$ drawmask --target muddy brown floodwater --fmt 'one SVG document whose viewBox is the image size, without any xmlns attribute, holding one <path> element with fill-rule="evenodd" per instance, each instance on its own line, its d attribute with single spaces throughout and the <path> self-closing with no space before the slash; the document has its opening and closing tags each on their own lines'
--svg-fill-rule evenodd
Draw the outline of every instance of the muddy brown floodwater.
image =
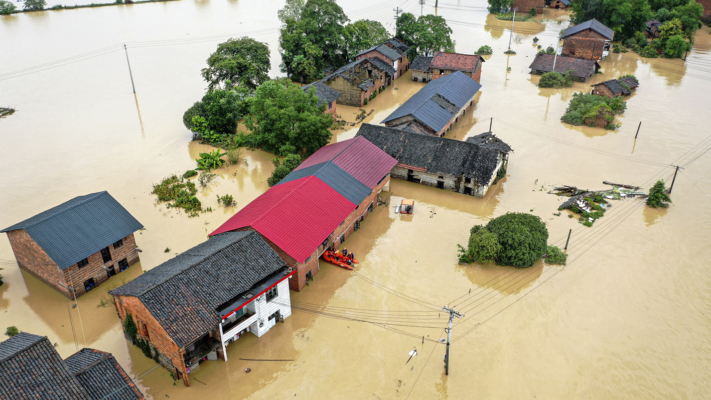
<svg viewBox="0 0 711 400">
<path fill-rule="evenodd" d="M 641 59 L 635 53 L 613 54 L 601 64 L 603 74 L 566 90 L 539 89 L 528 68 L 535 55 L 534 35 L 543 47 L 554 46 L 558 32 L 568 24 L 569 13 L 546 9 L 541 22 L 517 23 L 513 37 L 514 56 L 506 56 L 511 23 L 497 20 L 485 12 L 486 1 L 440 1 L 438 13 L 449 20 L 458 52 L 471 53 L 485 43 L 495 50 L 483 65 L 482 88 L 473 110 L 446 136 L 459 140 L 486 131 L 493 117 L 493 131 L 514 148 L 507 175 L 483 200 L 394 180 L 388 206 L 378 207 L 346 244 L 363 261 L 354 273 L 323 264 L 312 285 L 291 297 L 301 308 L 261 339 L 249 336 L 228 347 L 229 362 L 206 362 L 192 375 L 193 386 L 174 385 L 167 372 L 126 342 L 107 291 L 206 239 L 206 234 L 267 189 L 266 180 L 273 169 L 270 153 L 246 150 L 241 164 L 218 170 L 219 177 L 199 195 L 215 211 L 193 218 L 155 203 L 150 184 L 193 167 L 198 153 L 208 148 L 191 140 L 181 121 L 183 111 L 202 95 L 205 85 L 198 73 L 215 45 L 229 37 L 247 35 L 268 43 L 272 52 L 272 76 L 279 75 L 277 11 L 284 2 L 233 0 L 224 2 L 186 1 L 2 16 L 0 24 L 0 105 L 19 110 L 0 122 L 0 225 L 5 227 L 77 195 L 107 190 L 147 228 L 137 236 L 142 261 L 77 301 L 80 307 L 71 309 L 63 297 L 17 267 L 8 240 L 0 239 L 0 266 L 6 283 L 0 288 L 0 329 L 13 324 L 22 330 L 48 336 L 64 358 L 85 345 L 112 352 L 145 392 L 154 398 L 270 399 L 275 398 L 327 399 L 604 398 L 707 398 L 711 373 L 711 273 L 705 262 L 710 258 L 711 162 L 700 143 L 710 135 L 707 121 L 711 74 L 711 31 L 703 27 L 687 60 Z M 529 269 L 457 264 L 456 244 L 465 244 L 471 226 L 510 211 L 528 211 L 540 216 L 548 225 L 552 244 L 563 245 L 569 229 L 573 229 L 567 267 L 536 265 Z M 591 229 L 565 216 L 554 216 L 561 199 L 546 193 L 551 185 L 566 184 L 595 189 L 605 180 L 648 186 L 656 179 L 672 176 L 671 163 L 686 165 L 677 178 L 670 210 L 650 210 L 633 200 L 620 201 Z M 618 131 L 566 126 L 559 120 L 574 92 L 590 91 L 590 84 L 629 73 L 637 76 L 642 84 L 630 98 Z M 423 86 L 405 75 L 368 105 L 366 122 L 377 124 Z M 398 6 L 417 15 L 420 5 L 410 1 L 339 1 L 351 19 L 376 19 L 393 31 L 392 9 Z M 464 311 L 465 317 L 455 322 L 450 375 L 445 376 L 442 361 L 445 318 L 434 311 L 447 304 Z M 382 326 L 357 322 L 359 310 L 387 310 Z M 417 201 L 414 216 L 395 216 L 392 206 L 405 197 Z M 340 320 L 302 310 L 314 304 L 340 308 Z M 128 45 L 138 95 L 133 96 L 121 42 Z M 235 208 L 218 207 L 214 196 L 230 193 L 239 202 Z M 334 142 L 355 136 L 358 126 L 335 132 Z M 355 122 L 356 108 L 338 106 L 341 118 Z M 294 359 L 290 362 L 253 362 L 239 358 Z M 643 126 L 635 143 L 634 135 L 640 120 Z M 51 64 L 80 53 L 86 56 Z M 412 349 L 419 353 L 406 363 Z"/>
</svg>

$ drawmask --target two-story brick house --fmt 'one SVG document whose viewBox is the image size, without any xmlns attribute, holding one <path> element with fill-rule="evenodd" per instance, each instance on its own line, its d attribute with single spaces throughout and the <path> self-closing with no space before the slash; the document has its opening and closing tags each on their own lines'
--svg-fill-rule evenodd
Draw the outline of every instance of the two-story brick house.
<svg viewBox="0 0 711 400">
<path fill-rule="evenodd" d="M 369 59 L 376 58 L 390 65 L 395 70 L 394 79 L 396 79 L 404 74 L 408 70 L 410 65 L 409 60 L 406 54 L 408 47 L 400 41 L 396 39 L 391 39 L 383 43 L 363 51 L 356 55 L 356 60 Z M 405 50 L 402 50 L 404 45 Z"/>
<path fill-rule="evenodd" d="M 573 26 L 566 29 L 562 37 L 564 43 L 561 55 L 566 56 L 591 60 L 601 60 L 608 54 L 609 42 L 613 40 L 614 36 L 614 31 L 595 19 L 592 19 L 585 22 Z"/>
<path fill-rule="evenodd" d="M 137 277 L 129 283 L 111 291 L 119 316 L 124 323 L 129 315 L 136 326 L 138 338 L 149 341 L 153 355 L 157 350 L 159 363 L 190 386 L 189 374 L 197 369 L 204 360 L 227 360 L 226 346 L 249 332 L 260 338 L 277 323 L 292 315 L 288 282 L 293 274 L 272 248 L 255 232 L 228 232 L 213 237 Z"/>
<path fill-rule="evenodd" d="M 437 51 L 432 57 L 422 56 L 417 56 L 412 65 L 413 75 L 413 81 L 429 82 L 453 73 L 459 71 L 470 77 L 479 83 L 481 79 L 481 72 L 484 59 L 478 55 L 474 55 L 454 53 L 449 53 Z"/>
<path fill-rule="evenodd" d="M 105 191 L 74 198 L 68 201 L 0 231 L 6 233 L 20 268 L 28 272 L 71 299 L 82 295 L 139 261 L 134 233 L 144 227 L 106 191 Z"/>
<path fill-rule="evenodd" d="M 373 62 L 368 59 L 363 58 L 346 65 L 338 69 L 321 81 L 322 82 L 340 94 L 336 101 L 339 104 L 358 107 L 362 107 L 368 98 L 374 93 L 379 91 L 381 87 L 386 87 L 389 81 L 388 76 L 385 71 Z"/>
<path fill-rule="evenodd" d="M 215 231 L 211 235 L 232 231 L 256 231 L 296 273 L 295 278 L 290 280 L 289 285 L 292 290 L 299 291 L 305 287 L 308 281 L 319 269 L 318 259 L 326 249 L 339 247 L 356 230 L 377 204 L 377 194 L 389 187 L 389 172 L 397 161 L 363 138 L 356 138 L 322 147 L 279 183 L 239 211 Z"/>
</svg>

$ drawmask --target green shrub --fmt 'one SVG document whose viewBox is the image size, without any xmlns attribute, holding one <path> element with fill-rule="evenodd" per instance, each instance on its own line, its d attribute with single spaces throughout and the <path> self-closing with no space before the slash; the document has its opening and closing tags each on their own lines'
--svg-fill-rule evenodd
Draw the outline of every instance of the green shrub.
<svg viewBox="0 0 711 400">
<path fill-rule="evenodd" d="M 658 56 L 658 52 L 651 46 L 647 46 L 639 51 L 639 55 L 642 57 L 647 58 L 657 58 Z"/>
<path fill-rule="evenodd" d="M 583 125 L 586 118 L 594 118 L 600 111 L 603 104 L 605 110 L 609 109 L 614 115 L 622 114 L 626 108 L 626 104 L 621 97 L 613 98 L 599 96 L 588 93 L 574 93 L 565 114 L 560 118 L 563 122 L 578 126 Z"/>
<path fill-rule="evenodd" d="M 571 71 L 568 71 L 565 76 L 555 71 L 551 71 L 543 74 L 539 82 L 538 86 L 545 88 L 557 88 L 570 87 L 574 85 L 573 77 Z"/>
<path fill-rule="evenodd" d="M 243 149 L 238 147 L 234 147 L 227 150 L 226 153 L 228 160 L 229 164 L 231 165 L 235 165 L 239 163 L 242 159 Z"/>
<path fill-rule="evenodd" d="M 6 332 L 5 334 L 10 337 L 12 337 L 17 335 L 20 333 L 19 329 L 15 326 L 9 326 L 8 328 L 7 326 Z"/>
<path fill-rule="evenodd" d="M 546 53 L 549 54 L 555 54 L 556 51 L 555 50 L 552 46 L 550 46 L 546 48 Z"/>
<path fill-rule="evenodd" d="M 236 205 L 236 201 L 234 199 L 232 195 L 228 194 L 227 195 L 221 196 L 217 195 L 218 203 L 218 204 L 222 204 L 225 207 L 231 207 Z"/>
<path fill-rule="evenodd" d="M 137 327 L 131 315 L 132 314 L 127 314 L 126 318 L 124 322 L 124 330 L 126 334 L 131 340 L 135 342 L 136 336 L 138 332 Z"/>
<path fill-rule="evenodd" d="M 364 105 L 367 105 L 368 103 L 368 98 L 365 98 L 364 101 Z"/>
<path fill-rule="evenodd" d="M 617 78 L 620 79 L 621 79 L 625 78 L 630 77 L 638 81 L 637 77 L 635 75 L 629 74 L 624 74 L 626 75 L 622 75 Z"/>
<path fill-rule="evenodd" d="M 206 188 L 209 183 L 218 175 L 211 173 L 209 173 L 205 171 L 204 170 L 198 179 L 198 182 L 202 188 Z"/>
<path fill-rule="evenodd" d="M 493 54 L 493 50 L 490 46 L 486 45 L 483 45 L 477 50 L 475 54 L 480 55 L 489 55 Z"/>
<path fill-rule="evenodd" d="M 528 11 L 529 16 L 534 17 L 536 17 L 537 13 L 537 11 L 535 7 L 532 7 L 529 11 L 529 13 Z"/>
<path fill-rule="evenodd" d="M 222 149 L 217 149 L 208 153 L 200 153 L 200 158 L 195 160 L 198 165 L 197 170 L 209 171 L 212 169 L 216 169 L 223 165 L 226 162 L 220 158 L 228 153 L 222 153 Z"/>
<path fill-rule="evenodd" d="M 633 48 L 638 45 L 636 41 L 632 38 L 625 40 L 624 42 L 624 46 L 628 48 Z"/>
<path fill-rule="evenodd" d="M 503 179 L 506 175 L 507 171 L 505 165 L 502 165 L 498 172 L 497 173 L 496 177 L 493 183 L 494 185 L 498 183 L 499 180 Z"/>
<path fill-rule="evenodd" d="M 267 181 L 268 185 L 271 187 L 277 184 L 285 177 L 296 168 L 300 165 L 302 160 L 300 156 L 296 154 L 289 154 L 282 160 L 276 159 L 274 162 L 276 168 L 272 174 Z"/>
<path fill-rule="evenodd" d="M 8 15 L 13 13 L 16 9 L 15 5 L 10 1 L 6 1 L 2 0 L 1 2 L 0 0 L 0 15 Z"/>
<path fill-rule="evenodd" d="M 538 43 L 539 39 L 537 36 L 534 36 L 533 41 L 534 43 Z"/>
<path fill-rule="evenodd" d="M 515 51 L 508 49 L 510 50 L 505 51 L 504 54 L 511 55 L 515 55 L 516 53 Z"/>
<path fill-rule="evenodd" d="M 618 44 L 614 44 L 613 47 L 613 53 L 620 53 L 620 48 Z"/>
<path fill-rule="evenodd" d="M 158 196 L 158 202 L 166 202 L 168 208 L 183 208 L 189 217 L 194 217 L 203 211 L 199 200 L 195 197 L 197 190 L 194 183 L 183 179 L 175 175 L 171 175 L 159 183 L 153 185 L 153 189 L 151 193 Z"/>
<path fill-rule="evenodd" d="M 198 175 L 198 172 L 195 170 L 188 170 L 183 174 L 183 178 L 187 179 Z"/>
<path fill-rule="evenodd" d="M 561 249 L 556 246 L 548 246 L 544 259 L 547 264 L 556 265 L 566 265 L 567 259 L 567 255 Z"/>
<path fill-rule="evenodd" d="M 548 231 L 544 223 L 536 216 L 524 213 L 508 213 L 490 221 L 486 226 L 486 230 L 496 236 L 501 247 L 495 259 L 497 265 L 510 265 L 519 268 L 530 267 L 545 254 L 547 247 Z"/>
<path fill-rule="evenodd" d="M 649 192 L 649 195 L 645 203 L 650 207 L 657 208 L 668 208 L 670 203 L 672 202 L 669 196 L 666 192 L 664 180 L 658 180 L 652 187 Z"/>
<path fill-rule="evenodd" d="M 472 228 L 467 249 L 464 249 L 462 246 L 458 245 L 460 254 L 459 258 L 461 263 L 476 262 L 481 263 L 494 262 L 501 249 L 501 246 L 496 235 L 481 227 L 481 225 L 478 225 Z"/>
</svg>

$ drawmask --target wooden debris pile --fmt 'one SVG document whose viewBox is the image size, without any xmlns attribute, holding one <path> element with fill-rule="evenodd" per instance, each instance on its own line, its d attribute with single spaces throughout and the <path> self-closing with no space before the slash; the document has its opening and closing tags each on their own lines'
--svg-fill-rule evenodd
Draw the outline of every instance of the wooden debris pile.
<svg viewBox="0 0 711 400">
<path fill-rule="evenodd" d="M 565 185 L 560 187 L 554 187 L 551 193 L 557 195 L 571 197 L 560 206 L 557 210 L 562 210 L 567 209 L 580 216 L 578 220 L 585 226 L 592 226 L 596 220 L 602 217 L 607 209 L 612 205 L 606 200 L 620 200 L 624 198 L 644 197 L 647 194 L 639 191 L 640 188 L 636 186 L 619 184 L 604 181 L 603 184 L 611 185 L 613 189 L 603 190 L 594 190 L 580 189 L 574 186 Z"/>
</svg>

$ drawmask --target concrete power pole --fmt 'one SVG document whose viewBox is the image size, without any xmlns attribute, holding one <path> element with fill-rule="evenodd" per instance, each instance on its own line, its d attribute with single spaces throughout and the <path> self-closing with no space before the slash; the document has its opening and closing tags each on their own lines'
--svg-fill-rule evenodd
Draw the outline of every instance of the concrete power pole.
<svg viewBox="0 0 711 400">
<path fill-rule="evenodd" d="M 449 313 L 449 319 L 448 323 L 447 334 L 446 351 L 444 359 L 445 367 L 445 374 L 448 375 L 449 368 L 450 354 L 451 333 L 452 329 L 452 321 L 455 316 L 458 318 L 464 317 L 464 314 L 460 314 L 458 311 L 448 308 L 446 305 L 441 309 Z"/>
<path fill-rule="evenodd" d="M 128 66 L 129 72 L 133 90 L 134 93 L 136 93 L 134 82 L 132 77 L 132 73 L 128 56 L 126 45 L 124 43 L 124 47 L 126 55 Z"/>
<path fill-rule="evenodd" d="M 557 55 L 560 43 L 560 39 L 559 37 L 558 42 L 556 48 L 556 49 L 554 57 L 554 61 L 552 71 L 553 72 L 555 71 L 555 67 L 557 59 Z"/>
<path fill-rule="evenodd" d="M 423 14 L 423 8 L 425 4 L 425 0 L 419 0 L 419 4 L 421 5 L 421 17 Z"/>
<path fill-rule="evenodd" d="M 403 10 L 398 7 L 395 7 L 397 8 L 392 11 L 395 11 L 396 14 L 395 17 L 396 22 L 399 17 L 399 15 Z"/>
<path fill-rule="evenodd" d="M 508 50 L 512 49 L 511 48 L 512 37 L 514 29 L 515 17 L 515 13 L 516 15 L 517 8 L 514 8 L 513 11 L 513 15 L 511 32 L 509 46 L 508 45 Z"/>
</svg>

